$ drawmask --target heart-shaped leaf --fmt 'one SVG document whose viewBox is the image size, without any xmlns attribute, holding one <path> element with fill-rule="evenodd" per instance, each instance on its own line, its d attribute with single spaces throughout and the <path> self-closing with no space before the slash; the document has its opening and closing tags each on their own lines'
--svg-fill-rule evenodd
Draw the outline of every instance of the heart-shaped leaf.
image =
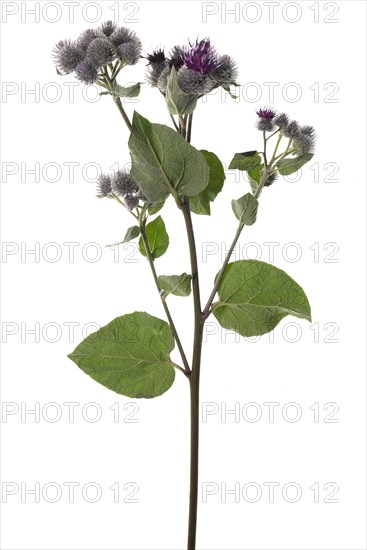
<svg viewBox="0 0 367 550">
<path fill-rule="evenodd" d="M 115 392 L 133 398 L 152 398 L 160 395 L 167 391 L 173 383 L 175 376 L 174 364 L 170 358 L 170 353 L 174 347 L 174 341 L 171 329 L 167 323 L 144 312 L 136 312 L 119 317 L 86 338 L 68 357 L 75 362 L 80 369 L 102 385 Z"/>
<path fill-rule="evenodd" d="M 209 168 L 203 155 L 174 130 L 164 125 L 151 123 L 135 111 L 133 118 L 133 127 L 129 141 L 129 145 L 132 161 L 131 175 L 138 183 L 143 193 L 150 202 L 158 202 L 163 200 L 175 190 L 181 195 L 196 196 L 206 188 L 209 182 Z"/>
<path fill-rule="evenodd" d="M 214 314 L 218 321 L 224 328 L 231 329 L 246 337 L 262 335 L 273 330 L 280 321 L 287 315 L 291 315 L 311 321 L 311 315 L 309 302 L 302 288 L 285 272 L 267 263 L 254 260 L 241 260 L 229 264 L 218 289 L 219 301 L 213 305 Z"/>
<path fill-rule="evenodd" d="M 161 216 L 159 216 L 151 222 L 147 224 L 145 232 L 148 243 L 149 248 L 153 256 L 153 258 L 157 258 L 163 255 L 166 251 L 169 245 L 169 237 L 167 232 L 165 226 L 164 222 Z M 145 246 L 142 237 L 139 240 L 139 248 L 142 255 L 147 256 Z"/>
</svg>

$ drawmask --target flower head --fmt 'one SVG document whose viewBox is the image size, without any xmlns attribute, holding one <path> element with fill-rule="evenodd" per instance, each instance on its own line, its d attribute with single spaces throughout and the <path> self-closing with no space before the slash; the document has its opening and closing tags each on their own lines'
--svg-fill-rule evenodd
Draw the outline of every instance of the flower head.
<svg viewBox="0 0 367 550">
<path fill-rule="evenodd" d="M 300 131 L 300 127 L 297 121 L 293 120 L 287 126 L 282 129 L 283 135 L 286 137 L 295 139 L 294 138 L 298 135 Z"/>
<path fill-rule="evenodd" d="M 119 59 L 128 65 L 132 65 L 136 64 L 139 60 L 141 51 L 141 46 L 133 42 L 125 43 L 117 47 L 117 52 Z"/>
<path fill-rule="evenodd" d="M 227 55 L 223 55 L 218 57 L 216 66 L 213 69 L 210 76 L 214 81 L 223 84 L 231 84 L 235 82 L 237 78 L 237 67 L 235 63 L 231 57 Z"/>
<path fill-rule="evenodd" d="M 107 196 L 111 193 L 112 189 L 111 182 L 111 178 L 109 175 L 105 174 L 101 174 L 98 178 L 97 183 L 97 188 L 98 194 L 96 195 L 100 198 L 106 197 Z"/>
<path fill-rule="evenodd" d="M 258 109 L 260 110 L 256 112 L 258 116 L 262 119 L 271 120 L 273 120 L 276 115 L 276 112 L 269 108 L 264 108 L 266 109 Z"/>
<path fill-rule="evenodd" d="M 267 179 L 264 185 L 266 187 L 267 187 L 273 184 L 278 178 L 279 174 L 276 172 L 272 174 L 271 174 Z"/>
<path fill-rule="evenodd" d="M 123 170 L 118 170 L 112 177 L 112 189 L 115 194 L 122 197 L 128 193 L 139 192 L 139 187 L 135 180 L 133 179 L 127 171 Z"/>
<path fill-rule="evenodd" d="M 77 66 L 75 70 L 75 75 L 77 79 L 87 84 L 92 84 L 97 80 L 98 74 L 97 68 L 95 66 L 90 60 L 86 59 L 80 62 Z"/>
<path fill-rule="evenodd" d="M 113 45 L 108 38 L 104 37 L 100 37 L 93 40 L 89 45 L 87 49 L 86 56 L 87 59 L 98 68 L 114 60 L 117 54 L 116 50 Z"/>
<path fill-rule="evenodd" d="M 160 49 L 156 49 L 150 54 L 148 54 L 146 58 L 148 62 L 148 65 L 146 73 L 146 77 L 150 85 L 154 87 L 157 86 L 159 77 L 161 76 L 162 72 L 166 67 L 167 63 L 164 50 Z"/>
<path fill-rule="evenodd" d="M 96 29 L 87 29 L 81 33 L 77 40 L 77 44 L 82 48 L 84 52 L 86 52 L 89 45 L 93 40 L 99 37 L 103 36 L 100 30 Z"/>
<path fill-rule="evenodd" d="M 176 70 L 180 69 L 184 64 L 184 60 L 183 57 L 185 53 L 185 49 L 183 47 L 175 45 L 172 49 L 169 56 L 168 62 L 170 69 L 174 66 Z"/>
<path fill-rule="evenodd" d="M 183 66 L 178 72 L 177 77 L 177 81 L 178 85 L 185 93 L 189 93 L 200 96 L 205 94 L 212 90 L 213 85 L 212 80 L 205 75 L 188 68 L 187 66 Z"/>
<path fill-rule="evenodd" d="M 275 118 L 274 122 L 277 127 L 279 127 L 279 129 L 283 131 L 288 125 L 289 123 L 289 118 L 287 114 L 283 113 L 282 113 Z"/>
<path fill-rule="evenodd" d="M 106 37 L 110 37 L 117 27 L 117 24 L 110 20 L 103 23 L 102 23 L 101 27 L 101 31 Z"/>
<path fill-rule="evenodd" d="M 184 63 L 188 69 L 199 73 L 202 75 L 208 75 L 218 64 L 218 59 L 216 51 L 210 42 L 209 37 L 199 41 L 198 40 L 185 51 L 182 56 Z"/>
<path fill-rule="evenodd" d="M 71 73 L 84 58 L 84 53 L 81 47 L 75 42 L 68 40 L 58 41 L 53 51 L 53 55 L 56 66 L 61 70 L 66 73 Z"/>
<path fill-rule="evenodd" d="M 276 115 L 275 111 L 269 108 L 266 108 L 262 109 L 258 109 L 260 110 L 256 112 L 259 118 L 256 125 L 258 130 L 262 131 L 266 131 L 270 132 L 274 130 L 275 126 L 274 125 L 274 119 Z"/>
<path fill-rule="evenodd" d="M 298 153 L 302 154 L 307 153 L 313 152 L 316 140 L 316 134 L 314 128 L 310 126 L 301 127 L 299 132 L 293 139 L 293 144 L 296 148 Z"/>
<path fill-rule="evenodd" d="M 140 57 L 141 53 L 142 45 L 140 40 L 137 36 L 135 32 L 125 27 L 120 27 L 115 30 L 110 36 L 110 40 L 117 50 L 118 56 L 125 64 L 129 65 L 133 65 L 137 63 Z"/>
</svg>

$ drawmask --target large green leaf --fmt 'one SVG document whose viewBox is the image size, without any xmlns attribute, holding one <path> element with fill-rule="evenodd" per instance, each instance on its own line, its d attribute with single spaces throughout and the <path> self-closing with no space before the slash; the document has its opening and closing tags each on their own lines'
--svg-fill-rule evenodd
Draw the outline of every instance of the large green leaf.
<svg viewBox="0 0 367 550">
<path fill-rule="evenodd" d="M 176 71 L 173 66 L 167 80 L 167 88 L 165 97 L 168 109 L 171 114 L 177 114 L 181 115 L 190 114 L 195 110 L 197 103 L 198 96 L 196 95 L 186 93 L 178 86 L 177 79 L 177 75 Z"/>
<path fill-rule="evenodd" d="M 213 202 L 220 191 L 222 190 L 225 179 L 225 173 L 220 159 L 213 153 L 205 150 L 201 150 L 200 153 L 204 156 L 209 168 L 209 182 L 207 186 L 199 195 L 190 198 L 190 210 L 197 214 L 201 214 L 210 215 L 211 212 L 210 207 L 210 202 Z"/>
<path fill-rule="evenodd" d="M 224 328 L 231 329 L 246 337 L 261 335 L 271 331 L 286 315 L 291 315 L 311 321 L 311 315 L 309 302 L 302 288 L 290 277 L 284 271 L 264 262 L 253 260 L 239 260 L 228 265 L 218 290 L 219 301 L 214 306 L 214 315 Z"/>
<path fill-rule="evenodd" d="M 233 158 L 228 168 L 231 169 L 238 169 L 243 171 L 247 171 L 256 169 L 261 163 L 261 158 L 257 151 L 250 151 L 248 152 L 240 153 L 236 153 Z"/>
<path fill-rule="evenodd" d="M 242 224 L 250 226 L 254 224 L 256 220 L 258 207 L 258 201 L 251 193 L 247 193 L 247 194 L 240 198 L 236 200 L 232 200 L 232 209 L 234 213 L 237 218 Z"/>
<path fill-rule="evenodd" d="M 169 245 L 169 237 L 165 227 L 164 221 L 160 215 L 151 222 L 147 224 L 146 229 L 146 236 L 148 243 L 149 248 L 153 256 L 153 258 L 157 258 L 163 255 L 166 251 Z M 142 255 L 147 256 L 145 246 L 142 237 L 140 237 L 139 242 L 139 248 Z"/>
<path fill-rule="evenodd" d="M 164 290 L 166 295 L 171 294 L 178 296 L 189 296 L 191 292 L 191 281 L 192 277 L 186 273 L 179 275 L 174 275 L 170 276 L 162 275 L 158 277 L 158 282 L 161 289 Z"/>
<path fill-rule="evenodd" d="M 172 386 L 175 376 L 175 370 L 169 354 L 174 349 L 174 339 L 169 325 L 165 322 L 144 312 L 136 312 L 119 317 L 86 338 L 68 357 L 76 363 L 80 369 L 104 386 L 120 394 L 133 398 L 151 398 L 161 395 Z"/>
<path fill-rule="evenodd" d="M 305 164 L 311 160 L 314 155 L 311 153 L 305 153 L 305 154 L 292 158 L 280 160 L 278 161 L 277 166 L 278 170 L 281 175 L 286 176 L 296 172 Z"/>
<path fill-rule="evenodd" d="M 129 145 L 132 161 L 131 175 L 138 183 L 143 193 L 150 202 L 158 202 L 164 199 L 175 189 L 180 195 L 193 196 L 197 195 L 205 189 L 209 182 L 209 168 L 203 155 L 175 131 L 165 125 L 155 124 L 150 122 L 135 111 L 133 118 L 133 127 L 129 141 Z"/>
</svg>

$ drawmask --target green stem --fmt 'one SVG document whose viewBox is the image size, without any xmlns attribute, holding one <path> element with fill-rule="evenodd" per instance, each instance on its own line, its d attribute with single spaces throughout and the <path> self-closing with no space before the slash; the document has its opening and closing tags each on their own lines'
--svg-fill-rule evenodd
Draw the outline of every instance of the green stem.
<svg viewBox="0 0 367 550">
<path fill-rule="evenodd" d="M 180 353 L 184 366 L 184 370 L 182 369 L 185 374 L 189 375 L 191 371 L 181 342 L 169 309 L 164 297 L 158 281 L 158 277 L 156 271 L 154 263 L 154 259 L 149 246 L 148 240 L 146 234 L 146 221 L 141 221 L 140 225 L 141 235 L 145 248 L 147 255 L 148 260 L 153 276 L 164 309 L 171 328 Z"/>
<path fill-rule="evenodd" d="M 265 131 L 263 131 L 263 135 L 264 153 L 263 152 L 264 160 L 264 166 L 266 170 L 267 168 L 267 160 L 266 151 L 267 141 L 265 133 Z"/>
<path fill-rule="evenodd" d="M 224 275 L 226 269 L 229 262 L 234 249 L 243 229 L 244 224 L 240 223 L 237 229 L 236 233 L 228 251 L 225 258 L 224 262 L 216 279 L 214 286 L 203 311 L 203 317 L 205 321 L 212 312 L 211 307 L 214 299 Z M 260 180 L 259 185 L 254 195 L 255 198 L 258 199 L 265 184 L 268 178 L 269 174 L 268 170 L 264 170 L 264 172 Z"/>
<path fill-rule="evenodd" d="M 122 105 L 122 103 L 120 97 L 113 96 L 114 101 L 118 108 L 122 116 L 124 121 L 128 128 L 131 133 L 132 130 L 132 125 Z"/>
<path fill-rule="evenodd" d="M 192 126 L 193 117 L 193 113 L 191 113 L 188 118 L 188 126 L 186 139 L 188 142 L 189 143 L 191 142 Z"/>
<path fill-rule="evenodd" d="M 191 421 L 190 454 L 190 486 L 189 509 L 188 536 L 188 550 L 195 550 L 196 546 L 196 537 L 197 517 L 198 495 L 199 431 L 199 392 L 201 359 L 204 318 L 201 311 L 201 301 L 196 246 L 189 201 L 187 197 L 181 198 L 177 195 L 175 195 L 176 204 L 183 213 L 186 229 L 189 247 L 193 293 L 194 315 L 194 340 L 191 371 L 189 376 L 190 386 L 190 415 Z"/>
<path fill-rule="evenodd" d="M 282 160 L 288 154 L 289 154 L 294 150 L 290 150 L 291 144 L 293 140 L 293 138 L 290 138 L 287 146 L 284 152 L 280 155 L 274 159 L 274 162 L 278 160 Z"/>
<path fill-rule="evenodd" d="M 205 320 L 210 314 L 210 309 L 214 298 L 216 294 L 223 277 L 225 271 L 230 259 L 236 244 L 240 236 L 244 226 L 241 222 L 238 227 L 234 238 L 232 242 L 228 251 L 221 269 L 216 279 L 214 286 L 203 311 L 203 316 Z"/>
<path fill-rule="evenodd" d="M 176 122 L 176 121 L 173 115 L 171 114 L 170 113 L 170 117 L 174 125 L 176 131 L 179 132 L 180 132 L 180 129 Z"/>
<path fill-rule="evenodd" d="M 276 143 L 273 155 L 268 165 L 271 167 L 273 163 L 276 156 L 277 151 L 281 140 L 283 136 L 282 132 L 280 132 Z"/>
<path fill-rule="evenodd" d="M 191 423 L 190 467 L 190 486 L 189 509 L 188 540 L 188 550 L 195 550 L 196 544 L 197 510 L 198 503 L 199 443 L 199 393 L 202 341 L 204 321 L 201 311 L 201 304 L 199 280 L 197 257 L 195 239 L 189 202 L 186 197 L 181 207 L 184 216 L 189 246 L 193 290 L 194 312 L 194 341 L 190 381 Z"/>
</svg>

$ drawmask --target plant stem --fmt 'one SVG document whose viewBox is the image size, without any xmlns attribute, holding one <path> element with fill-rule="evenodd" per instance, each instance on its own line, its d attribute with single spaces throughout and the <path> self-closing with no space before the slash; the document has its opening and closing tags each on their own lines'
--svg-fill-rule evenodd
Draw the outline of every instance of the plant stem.
<svg viewBox="0 0 367 550">
<path fill-rule="evenodd" d="M 199 389 L 200 385 L 200 369 L 202 346 L 202 341 L 204 321 L 200 314 L 200 319 L 195 320 L 197 321 L 194 339 L 195 343 L 194 348 L 192 366 L 192 372 L 189 379 L 190 383 L 191 422 L 190 465 L 190 486 L 189 509 L 188 539 L 187 546 L 187 550 L 195 550 L 196 546 L 197 513 L 198 497 L 199 454 L 199 419 L 200 397 Z"/>
<path fill-rule="evenodd" d="M 212 291 L 209 297 L 206 305 L 203 311 L 203 316 L 205 320 L 210 314 L 210 308 L 217 291 L 224 275 L 224 273 L 231 257 L 233 251 L 243 229 L 244 224 L 240 223 L 238 227 L 234 238 L 232 242 L 228 251 L 221 269 L 217 277 Z"/>
<path fill-rule="evenodd" d="M 268 162 L 269 167 L 271 167 L 276 156 L 277 151 L 281 140 L 283 136 L 282 132 L 280 132 L 276 143 L 273 155 L 269 163 Z"/>
<path fill-rule="evenodd" d="M 266 138 L 265 131 L 263 131 L 263 137 L 264 151 L 263 156 L 264 154 L 264 166 L 266 170 L 267 168 L 267 159 L 266 152 L 267 140 Z"/>
<path fill-rule="evenodd" d="M 176 122 L 176 121 L 173 115 L 171 114 L 170 113 L 170 117 L 172 121 L 177 132 L 180 132 L 180 129 Z"/>
<path fill-rule="evenodd" d="M 188 126 L 186 139 L 189 143 L 191 142 L 192 126 L 193 117 L 193 113 L 191 113 L 188 118 Z"/>
<path fill-rule="evenodd" d="M 190 486 L 189 509 L 188 538 L 188 550 L 195 550 L 196 546 L 196 531 L 197 523 L 199 456 L 199 394 L 200 372 L 204 319 L 201 310 L 201 304 L 199 280 L 196 246 L 189 202 L 187 196 L 182 199 L 176 196 L 176 203 L 182 212 L 184 217 L 189 247 L 193 291 L 194 313 L 194 340 L 191 373 L 189 376 L 190 386 L 191 434 L 190 441 Z"/>
<path fill-rule="evenodd" d="M 113 96 L 114 101 L 118 108 L 130 132 L 132 131 L 132 125 L 122 105 L 122 103 L 120 97 Z"/>
<path fill-rule="evenodd" d="M 145 221 L 142 221 L 140 225 L 141 235 L 145 247 L 146 253 L 156 286 L 161 299 L 161 301 L 171 328 L 180 353 L 184 366 L 184 371 L 186 375 L 190 374 L 191 370 L 188 362 L 182 345 L 176 328 L 169 309 L 164 297 L 163 297 L 159 283 L 154 263 L 154 259 L 150 249 L 148 241 L 146 236 L 146 232 Z"/>
</svg>

